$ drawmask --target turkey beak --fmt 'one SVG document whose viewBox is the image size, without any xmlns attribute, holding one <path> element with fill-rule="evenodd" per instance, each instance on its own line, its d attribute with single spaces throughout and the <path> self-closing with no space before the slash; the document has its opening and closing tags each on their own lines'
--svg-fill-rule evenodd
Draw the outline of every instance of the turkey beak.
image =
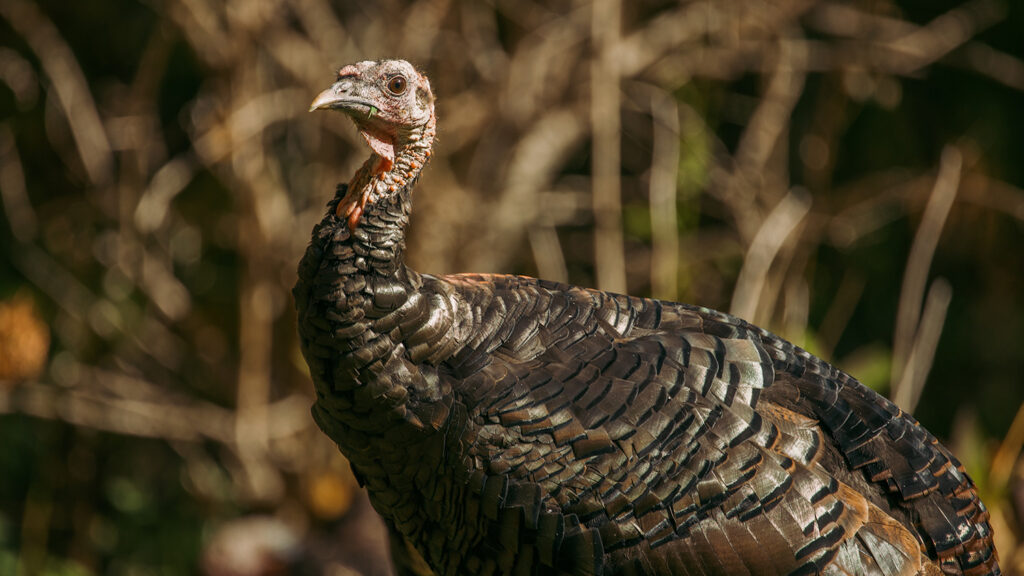
<svg viewBox="0 0 1024 576">
<path fill-rule="evenodd" d="M 310 107 L 310 112 L 322 109 L 330 109 L 340 107 L 345 100 L 348 92 L 341 87 L 339 81 L 323 91 L 315 98 Z"/>
</svg>

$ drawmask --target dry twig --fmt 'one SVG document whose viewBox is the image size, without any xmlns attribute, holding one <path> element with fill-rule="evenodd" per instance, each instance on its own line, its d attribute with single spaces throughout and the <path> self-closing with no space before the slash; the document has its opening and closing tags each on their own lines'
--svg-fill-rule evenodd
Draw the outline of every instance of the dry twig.
<svg viewBox="0 0 1024 576">
<path fill-rule="evenodd" d="M 906 410 L 919 392 L 909 389 L 901 391 L 902 387 L 916 382 L 923 386 L 924 379 L 912 372 L 908 380 L 904 374 L 911 368 L 926 373 L 931 364 L 910 366 L 910 356 L 915 346 L 914 341 L 924 336 L 920 329 L 919 321 L 928 273 L 943 228 L 960 184 L 962 157 L 957 148 L 947 147 L 941 157 L 938 175 L 909 254 L 900 295 L 893 345 L 892 397 L 901 401 L 896 403 Z M 936 305 L 942 307 L 941 318 L 946 314 L 941 302 L 949 299 L 941 289 L 937 294 Z"/>
</svg>

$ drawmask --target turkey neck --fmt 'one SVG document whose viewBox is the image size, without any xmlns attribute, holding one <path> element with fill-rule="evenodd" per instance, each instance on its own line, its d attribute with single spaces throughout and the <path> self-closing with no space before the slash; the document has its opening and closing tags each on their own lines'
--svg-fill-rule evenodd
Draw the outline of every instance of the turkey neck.
<svg viewBox="0 0 1024 576">
<path fill-rule="evenodd" d="M 397 134 L 393 163 L 374 152 L 353 177 L 343 198 L 334 198 L 328 214 L 314 232 L 315 255 L 301 265 L 299 290 L 306 290 L 311 304 L 299 313 L 311 319 L 304 349 L 318 387 L 318 399 L 313 416 L 353 461 L 373 458 L 374 445 L 381 441 L 407 444 L 416 440 L 416 425 L 423 426 L 423 420 L 412 412 L 435 395 L 404 376 L 418 371 L 405 356 L 406 335 L 402 321 L 416 316 L 427 309 L 420 276 L 404 264 L 405 232 L 411 209 L 412 188 L 431 153 L 435 122 L 431 119 L 426 125 Z M 354 228 L 345 213 L 345 207 L 361 201 L 364 208 Z"/>
<path fill-rule="evenodd" d="M 433 120 L 421 129 L 400 136 L 393 164 L 386 171 L 387 160 L 374 153 L 352 179 L 343 197 L 337 193 L 326 215 L 314 231 L 312 243 L 300 265 L 296 294 L 303 351 L 316 387 L 317 400 L 313 408 L 313 418 L 348 458 L 361 483 L 368 487 L 374 507 L 407 534 L 423 534 L 422 494 L 433 492 L 438 470 L 457 455 L 435 436 L 449 433 L 451 422 L 451 391 L 438 375 L 438 362 L 452 352 L 460 339 L 445 284 L 408 268 L 404 263 L 405 231 L 411 208 L 412 187 L 430 155 L 435 128 Z M 348 204 L 365 200 L 365 208 L 354 229 L 344 209 Z M 464 409 L 454 421 L 465 423 Z"/>
<path fill-rule="evenodd" d="M 350 242 L 356 250 L 355 266 L 360 272 L 386 277 L 395 275 L 399 268 L 404 268 L 405 233 L 412 205 L 412 188 L 430 157 L 436 124 L 433 114 L 426 125 L 397 130 L 394 140 L 395 157 L 390 159 L 373 152 L 349 182 L 347 193 L 336 207 L 337 217 L 346 218 L 346 206 L 359 205 L 362 216 L 348 217 L 346 224 L 350 230 Z"/>
<path fill-rule="evenodd" d="M 347 193 L 337 207 L 337 216 L 346 218 L 354 240 L 375 252 L 375 271 L 391 272 L 403 264 L 405 231 L 411 209 L 411 190 L 423 168 L 430 158 L 436 127 L 436 119 L 432 114 L 426 125 L 414 127 L 397 129 L 394 139 L 394 158 L 387 158 L 374 152 L 356 173 L 349 184 Z M 356 207 L 356 212 L 351 217 L 352 207 Z"/>
</svg>

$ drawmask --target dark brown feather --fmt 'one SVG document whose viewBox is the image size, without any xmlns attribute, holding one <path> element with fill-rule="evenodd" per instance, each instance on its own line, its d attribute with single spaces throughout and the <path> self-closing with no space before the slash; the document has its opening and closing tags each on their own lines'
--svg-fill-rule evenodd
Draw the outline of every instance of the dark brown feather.
<svg viewBox="0 0 1024 576">
<path fill-rule="evenodd" d="M 302 260 L 295 295 L 303 348 L 318 395 L 313 417 L 346 455 L 394 534 L 396 562 L 404 573 L 421 573 L 424 564 L 438 574 L 713 575 L 752 574 L 862 574 L 867 575 L 1000 574 L 986 510 L 959 462 L 911 417 L 840 370 L 779 338 L 728 315 L 698 307 L 616 295 L 523 277 L 472 275 L 435 277 L 416 273 L 403 264 L 404 233 L 416 171 L 402 187 L 365 205 L 356 229 L 336 209 L 351 193 L 341 185 Z M 395 165 L 408 165 L 402 141 L 395 141 Z M 369 75 L 384 62 L 346 67 Z M 353 185 L 384 176 L 360 172 Z"/>
</svg>

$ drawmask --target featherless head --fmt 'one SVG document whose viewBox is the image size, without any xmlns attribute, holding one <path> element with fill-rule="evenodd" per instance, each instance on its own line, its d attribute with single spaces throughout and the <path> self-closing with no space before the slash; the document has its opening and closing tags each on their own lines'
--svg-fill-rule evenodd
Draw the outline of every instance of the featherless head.
<svg viewBox="0 0 1024 576">
<path fill-rule="evenodd" d="M 325 109 L 342 111 L 352 119 L 374 152 L 389 162 L 394 162 L 397 148 L 407 143 L 410 136 L 414 139 L 434 118 L 434 99 L 428 79 L 405 60 L 384 60 L 380 61 L 365 61 L 343 67 L 338 73 L 337 81 L 317 96 L 311 105 L 310 111 Z"/>
<path fill-rule="evenodd" d="M 325 109 L 342 111 L 352 119 L 374 153 L 349 184 L 347 196 L 338 204 L 337 214 L 346 220 L 351 230 L 355 229 L 368 206 L 383 198 L 410 185 L 430 157 L 436 122 L 434 114 L 434 99 L 428 79 L 405 60 L 362 61 L 345 66 L 339 71 L 336 82 L 317 96 L 311 105 L 310 111 Z"/>
</svg>

